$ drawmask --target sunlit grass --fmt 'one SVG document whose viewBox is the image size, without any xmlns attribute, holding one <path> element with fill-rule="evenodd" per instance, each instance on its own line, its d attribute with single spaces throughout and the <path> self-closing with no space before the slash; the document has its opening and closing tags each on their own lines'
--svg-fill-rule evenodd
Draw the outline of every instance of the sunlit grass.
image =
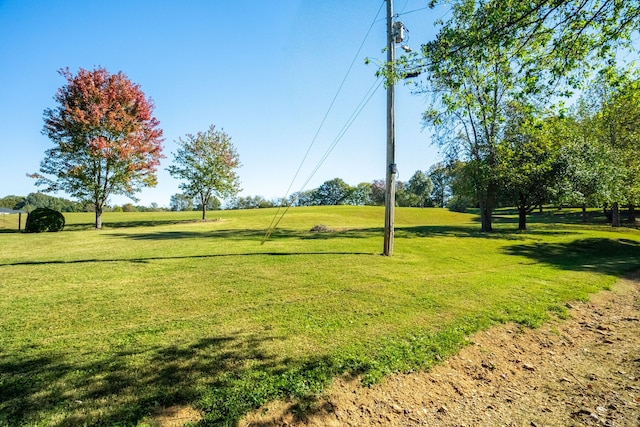
<svg viewBox="0 0 640 427">
<path fill-rule="evenodd" d="M 332 376 L 344 373 L 360 374 L 367 383 L 391 372 L 424 368 L 461 347 L 467 334 L 496 322 L 515 321 L 535 327 L 554 313 L 562 315 L 565 301 L 588 298 L 589 294 L 612 285 L 618 276 L 640 266 L 640 233 L 633 229 L 613 229 L 603 224 L 584 226 L 575 221 L 576 212 L 551 212 L 531 217 L 528 232 L 517 232 L 517 219 L 510 214 L 498 219 L 495 234 L 480 233 L 476 216 L 437 209 L 397 209 L 394 257 L 381 257 L 384 209 L 367 207 L 291 208 L 267 243 L 260 244 L 276 210 L 222 211 L 209 213 L 210 222 L 198 221 L 199 213 L 105 213 L 103 231 L 92 230 L 93 214 L 68 214 L 65 232 L 36 234 L 0 233 L 0 332 L 0 425 L 127 425 L 143 423 L 157 405 L 192 404 L 204 410 L 207 422 L 233 424 L 247 410 L 274 398 L 294 396 L 304 405 Z M 331 232 L 313 233 L 308 230 L 321 223 Z"/>
</svg>

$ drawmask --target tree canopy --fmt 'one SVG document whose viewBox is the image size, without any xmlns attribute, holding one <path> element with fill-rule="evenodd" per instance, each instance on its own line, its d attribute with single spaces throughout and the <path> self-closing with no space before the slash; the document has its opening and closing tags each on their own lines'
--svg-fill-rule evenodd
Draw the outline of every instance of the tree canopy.
<svg viewBox="0 0 640 427">
<path fill-rule="evenodd" d="M 483 232 L 492 230 L 492 211 L 507 188 L 520 194 L 519 204 L 525 212 L 535 200 L 547 198 L 524 190 L 524 183 L 550 177 L 559 165 L 560 158 L 546 157 L 541 145 L 545 139 L 538 133 L 527 141 L 508 135 L 510 105 L 537 105 L 541 111 L 552 106 L 551 101 L 569 93 L 574 87 L 585 87 L 590 71 L 611 69 L 616 62 L 618 48 L 631 48 L 630 35 L 640 22 L 640 4 L 618 0 L 536 0 L 529 2 L 514 0 L 454 0 L 449 2 L 452 16 L 445 22 L 440 22 L 441 28 L 435 40 L 423 45 L 421 52 L 400 58 L 396 67 L 384 67 L 381 72 L 394 71 L 386 77 L 392 81 L 415 70 L 423 72 L 423 85 L 419 92 L 431 97 L 431 104 L 423 116 L 425 123 L 433 128 L 436 142 L 446 148 L 451 158 L 461 160 L 465 185 L 472 193 L 479 207 Z M 527 168 L 501 168 L 504 160 L 512 165 L 527 163 Z M 530 190 L 540 190 L 543 186 L 530 185 Z M 527 202 L 522 197 L 528 192 Z M 430 5 L 441 3 L 435 0 Z M 555 142 L 547 139 L 547 144 Z"/>
<path fill-rule="evenodd" d="M 46 186 L 46 192 L 63 191 L 74 197 L 94 204 L 96 216 L 95 227 L 101 228 L 101 213 L 110 195 L 120 194 L 135 199 L 134 195 L 144 186 L 154 186 L 157 182 L 156 173 L 162 154 L 162 131 L 157 120 L 153 115 L 153 102 L 145 96 L 139 85 L 132 83 L 122 71 L 112 75 L 105 69 L 86 70 L 81 68 L 74 76 L 67 67 L 59 72 L 68 82 L 59 89 L 55 97 L 57 107 L 45 109 L 43 133 L 53 141 L 54 147 L 46 151 L 46 158 L 41 162 L 40 173 L 31 175 L 37 179 L 36 184 Z"/>
<path fill-rule="evenodd" d="M 198 199 L 198 205 L 202 211 L 202 220 L 206 219 L 207 207 L 211 205 L 211 198 L 226 198 L 236 195 L 240 190 L 240 183 L 236 170 L 240 165 L 239 156 L 231 141 L 231 137 L 222 130 L 218 130 L 212 124 L 207 131 L 186 135 L 184 139 L 180 138 L 176 141 L 179 147 L 174 156 L 173 164 L 166 168 L 172 176 L 182 181 L 179 187 L 187 197 Z"/>
</svg>

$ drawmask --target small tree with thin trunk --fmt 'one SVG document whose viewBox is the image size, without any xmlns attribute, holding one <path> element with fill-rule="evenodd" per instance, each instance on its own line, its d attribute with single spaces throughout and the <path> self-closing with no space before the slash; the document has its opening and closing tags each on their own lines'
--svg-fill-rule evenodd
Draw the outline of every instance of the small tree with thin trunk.
<svg viewBox="0 0 640 427">
<path fill-rule="evenodd" d="M 46 158 L 41 162 L 40 173 L 32 174 L 37 180 L 36 185 L 47 185 L 46 191 L 63 191 L 83 201 L 92 203 L 95 207 L 95 227 L 99 229 L 102 225 L 101 215 L 109 196 L 113 194 L 125 195 L 136 201 L 134 194 L 145 186 L 154 186 L 157 182 L 156 173 L 161 157 L 162 131 L 156 118 L 152 116 L 154 103 L 146 97 L 138 85 L 133 83 L 121 72 L 112 75 L 104 68 L 89 70 L 80 69 L 75 76 L 67 69 L 60 70 L 61 75 L 67 80 L 67 84 L 61 87 L 55 97 L 58 107 L 45 110 L 43 133 L 53 141 L 56 146 L 46 151 Z"/>
<path fill-rule="evenodd" d="M 194 134 L 187 134 L 184 139 L 180 138 L 175 142 L 180 146 L 174 156 L 173 164 L 166 168 L 174 178 L 184 181 L 178 186 L 185 195 L 197 199 L 202 209 L 202 219 L 206 220 L 206 211 L 212 197 L 224 199 L 235 195 L 240 191 L 238 175 L 235 170 L 240 166 L 239 156 L 231 141 L 231 137 L 222 130 L 217 130 L 212 124 L 207 131 Z"/>
</svg>

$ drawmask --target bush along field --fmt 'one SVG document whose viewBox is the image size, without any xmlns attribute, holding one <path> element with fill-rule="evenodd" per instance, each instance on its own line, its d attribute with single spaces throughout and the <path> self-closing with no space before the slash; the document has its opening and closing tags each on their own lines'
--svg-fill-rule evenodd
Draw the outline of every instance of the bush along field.
<svg viewBox="0 0 640 427">
<path fill-rule="evenodd" d="M 507 320 L 535 328 L 551 316 L 567 316 L 565 304 L 611 286 L 621 276 L 640 267 L 640 232 L 633 228 L 612 228 L 597 216 L 590 225 L 580 224 L 580 213 L 565 209 L 531 215 L 528 231 L 517 232 L 517 216 L 505 211 L 496 217 L 495 233 L 481 233 L 477 215 L 437 209 L 397 208 L 394 257 L 381 257 L 384 216 L 383 207 L 343 207 L 291 208 L 269 240 L 260 244 L 276 211 L 271 209 L 211 212 L 209 221 L 198 221 L 198 212 L 104 213 L 102 231 L 92 230 L 93 214 L 68 213 L 63 232 L 34 234 L 0 232 L 0 379 L 0 426 L 149 425 L 157 408 L 179 405 L 200 411 L 200 425 L 236 425 L 243 414 L 273 399 L 292 399 L 302 414 L 336 375 L 353 375 L 370 385 L 389 373 L 426 369 L 462 348 L 469 334 Z"/>
</svg>

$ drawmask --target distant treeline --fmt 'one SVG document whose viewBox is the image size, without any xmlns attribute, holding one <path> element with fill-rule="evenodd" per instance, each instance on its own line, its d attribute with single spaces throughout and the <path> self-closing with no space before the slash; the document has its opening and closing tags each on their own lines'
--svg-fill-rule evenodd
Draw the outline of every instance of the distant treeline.
<svg viewBox="0 0 640 427">
<path fill-rule="evenodd" d="M 10 195 L 0 199 L 0 207 L 5 208 L 30 212 L 37 208 L 47 208 L 62 212 L 94 212 L 96 207 L 91 203 L 86 203 L 78 202 L 59 197 L 52 196 L 41 193 L 31 193 L 25 197 L 23 196 Z M 151 211 L 162 211 L 167 209 L 159 207 L 156 203 L 152 203 L 149 207 L 141 206 L 136 206 L 130 203 L 120 206 L 106 207 L 105 211 L 131 212 L 142 211 L 140 212 Z"/>
</svg>

